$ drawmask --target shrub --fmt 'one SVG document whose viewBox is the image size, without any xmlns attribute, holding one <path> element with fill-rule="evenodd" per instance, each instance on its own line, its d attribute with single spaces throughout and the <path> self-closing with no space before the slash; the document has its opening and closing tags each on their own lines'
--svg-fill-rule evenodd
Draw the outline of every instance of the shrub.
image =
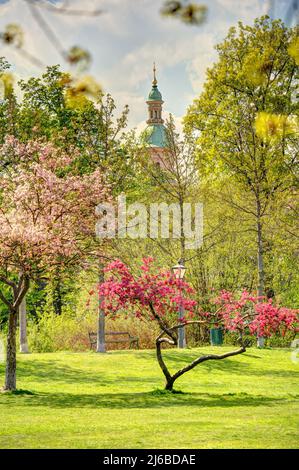
<svg viewBox="0 0 299 470">
<path fill-rule="evenodd" d="M 144 321 L 133 316 L 129 316 L 125 317 L 121 316 L 115 319 L 111 318 L 106 318 L 106 331 L 128 331 L 131 335 L 139 337 L 139 345 L 140 349 L 150 349 L 155 347 L 155 342 L 156 338 L 160 332 L 158 326 L 153 324 L 149 321 Z M 128 344 L 122 343 L 118 344 L 107 344 L 107 349 L 125 349 L 129 347 Z"/>
<path fill-rule="evenodd" d="M 65 350 L 76 351 L 74 352 L 90 350 L 90 346 L 88 332 L 95 332 L 97 327 L 97 317 L 95 312 L 88 312 L 83 317 L 79 315 L 75 316 L 65 313 L 58 315 L 54 313 L 44 314 L 40 316 L 38 322 L 30 322 L 28 326 L 28 339 L 29 347 L 32 352 L 52 352 Z M 137 318 L 128 316 L 123 316 L 115 319 L 109 318 L 106 319 L 106 331 L 128 331 L 131 335 L 139 337 L 139 347 L 143 349 L 154 347 L 155 339 L 158 334 L 158 328 L 153 328 L 152 324 L 142 321 Z M 129 348 L 129 343 L 107 343 L 107 350 L 116 349 L 125 349 Z"/>
<path fill-rule="evenodd" d="M 284 348 L 289 348 L 297 333 L 293 331 L 289 331 L 283 336 L 277 334 L 269 338 L 265 338 L 265 346 L 268 347 L 277 348 L 281 347 Z M 231 332 L 225 332 L 224 337 L 224 345 L 238 345 L 238 340 L 239 334 Z M 255 346 L 257 340 L 256 336 L 252 335 L 244 335 L 243 338 L 249 341 L 249 346 Z"/>
<path fill-rule="evenodd" d="M 291 344 L 293 340 L 294 340 L 296 336 L 296 332 L 292 331 L 288 331 L 285 335 L 286 336 L 276 335 L 266 339 L 266 343 L 265 343 L 267 347 L 279 348 L 279 347 L 283 348 L 287 348 L 291 347 Z"/>
<path fill-rule="evenodd" d="M 88 333 L 93 327 L 94 329 L 95 320 L 92 316 L 87 314 L 84 318 L 78 318 L 65 313 L 58 315 L 54 313 L 48 313 L 39 317 L 38 323 L 32 322 L 28 325 L 28 341 L 30 350 L 34 352 L 51 352 L 64 350 L 79 351 L 87 350 L 89 346 Z"/>
</svg>

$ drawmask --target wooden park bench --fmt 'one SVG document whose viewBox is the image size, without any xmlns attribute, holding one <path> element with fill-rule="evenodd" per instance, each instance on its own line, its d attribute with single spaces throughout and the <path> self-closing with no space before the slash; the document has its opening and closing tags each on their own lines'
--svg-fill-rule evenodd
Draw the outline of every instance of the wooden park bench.
<svg viewBox="0 0 299 470">
<path fill-rule="evenodd" d="M 110 331 L 106 331 L 104 336 L 111 336 L 114 338 L 110 339 L 105 339 L 105 343 L 107 344 L 114 343 L 129 343 L 129 347 L 131 350 L 131 347 L 135 344 L 138 350 L 139 348 L 139 338 L 135 336 L 133 336 L 128 332 L 124 331 L 118 332 Z M 91 349 L 95 349 L 97 344 L 97 334 L 93 332 L 89 332 L 89 337 L 90 345 Z M 123 336 L 123 338 L 117 338 L 117 336 Z"/>
</svg>

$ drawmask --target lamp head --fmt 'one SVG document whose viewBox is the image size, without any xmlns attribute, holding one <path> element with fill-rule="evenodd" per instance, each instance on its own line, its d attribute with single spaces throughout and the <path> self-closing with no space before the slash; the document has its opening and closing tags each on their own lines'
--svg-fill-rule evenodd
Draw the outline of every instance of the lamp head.
<svg viewBox="0 0 299 470">
<path fill-rule="evenodd" d="M 172 267 L 172 271 L 176 278 L 179 279 L 183 279 L 185 275 L 186 269 L 186 268 L 184 265 L 184 260 L 182 259 L 181 258 L 178 262 L 178 264 Z"/>
</svg>

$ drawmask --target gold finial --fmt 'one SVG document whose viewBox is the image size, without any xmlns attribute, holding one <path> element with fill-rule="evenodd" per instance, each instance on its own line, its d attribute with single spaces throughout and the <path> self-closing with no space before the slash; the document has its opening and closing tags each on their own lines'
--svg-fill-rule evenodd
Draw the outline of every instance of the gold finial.
<svg viewBox="0 0 299 470">
<path fill-rule="evenodd" d="M 155 61 L 153 64 L 153 80 L 152 82 L 153 86 L 157 86 L 156 71 Z"/>
</svg>

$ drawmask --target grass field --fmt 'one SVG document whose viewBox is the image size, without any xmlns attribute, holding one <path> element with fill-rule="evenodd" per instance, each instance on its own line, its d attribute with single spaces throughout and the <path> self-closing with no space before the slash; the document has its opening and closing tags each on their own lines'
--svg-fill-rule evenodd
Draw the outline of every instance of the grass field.
<svg viewBox="0 0 299 470">
<path fill-rule="evenodd" d="M 163 386 L 163 378 L 156 362 L 154 351 L 115 351 L 107 354 L 83 353 L 57 353 L 22 355 L 18 357 L 18 388 L 24 390 L 17 394 L 0 394 L 0 448 L 293 448 L 298 447 L 298 398 L 299 365 L 292 362 L 289 350 L 259 350 L 251 348 L 245 354 L 217 362 L 213 361 L 205 362 L 176 382 L 175 388 L 186 393 L 181 394 L 159 393 Z M 181 367 L 184 362 L 196 357 L 199 349 L 180 351 L 167 351 L 166 356 L 173 370 Z M 0 378 L 3 382 L 4 367 L 3 362 L 0 366 Z M 199 350 L 203 352 L 220 349 L 206 347 Z M 223 346 L 222 351 L 229 349 Z"/>
</svg>

